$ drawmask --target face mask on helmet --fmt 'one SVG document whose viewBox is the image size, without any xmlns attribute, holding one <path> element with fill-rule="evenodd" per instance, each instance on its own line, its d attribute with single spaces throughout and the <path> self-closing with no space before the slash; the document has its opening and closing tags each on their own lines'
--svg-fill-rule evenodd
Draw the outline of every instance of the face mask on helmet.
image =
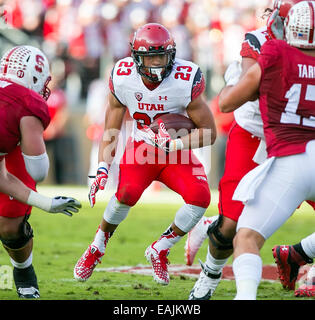
<svg viewBox="0 0 315 320">
<path fill-rule="evenodd" d="M 46 100 L 49 98 L 50 92 L 48 84 L 51 79 L 48 60 L 42 51 L 32 46 L 18 46 L 11 49 L 4 54 L 0 62 L 0 77 L 9 80 L 32 90 L 38 93 Z"/>
<path fill-rule="evenodd" d="M 315 21 L 315 1 L 302 1 L 291 8 L 285 20 L 285 39 L 288 44 L 292 46 L 304 49 L 315 49 L 314 27 Z"/>
<path fill-rule="evenodd" d="M 175 42 L 167 29 L 162 25 L 154 23 L 150 23 L 143 26 L 136 31 L 131 45 L 132 56 L 137 68 L 138 73 L 153 82 L 160 82 L 170 74 L 175 60 L 176 49 L 175 48 Z M 150 64 L 154 60 L 159 62 Z"/>
</svg>

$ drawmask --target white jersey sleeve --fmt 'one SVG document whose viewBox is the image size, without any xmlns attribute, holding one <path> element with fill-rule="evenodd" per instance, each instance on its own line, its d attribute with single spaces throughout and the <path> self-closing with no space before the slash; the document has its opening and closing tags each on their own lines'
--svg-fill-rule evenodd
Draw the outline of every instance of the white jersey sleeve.
<svg viewBox="0 0 315 320">
<path fill-rule="evenodd" d="M 132 137 L 137 141 L 143 140 L 148 143 L 151 144 L 142 130 L 142 125 L 149 125 L 160 116 L 167 113 L 171 113 L 186 114 L 186 108 L 192 100 L 196 91 L 194 88 L 194 84 L 201 72 L 197 65 L 189 61 L 176 59 L 173 69 L 170 75 L 162 81 L 160 85 L 153 90 L 149 90 L 144 84 L 131 57 L 127 57 L 117 62 L 112 72 L 111 81 L 111 91 L 120 102 L 127 107 L 130 115 L 133 119 L 133 124 Z"/>
<path fill-rule="evenodd" d="M 263 125 L 259 108 L 259 100 L 254 101 L 250 101 L 246 103 L 239 108 L 234 111 L 234 116 L 235 120 L 241 127 L 255 136 L 260 138 L 264 138 Z M 269 38 L 266 26 L 256 30 L 246 33 L 244 41 L 242 45 L 241 56 L 247 58 L 257 59 L 260 53 L 261 47 Z"/>
</svg>

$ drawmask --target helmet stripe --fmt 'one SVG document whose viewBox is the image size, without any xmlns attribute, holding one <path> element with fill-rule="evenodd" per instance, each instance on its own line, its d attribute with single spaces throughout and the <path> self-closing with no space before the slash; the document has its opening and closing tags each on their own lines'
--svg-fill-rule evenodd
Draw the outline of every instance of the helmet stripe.
<svg viewBox="0 0 315 320">
<path fill-rule="evenodd" d="M 309 43 L 311 44 L 313 43 L 314 35 L 314 21 L 315 17 L 314 10 L 313 1 L 308 1 L 308 2 L 310 9 L 311 16 L 310 19 L 310 26 Z"/>
<path fill-rule="evenodd" d="M 18 49 L 18 47 L 14 47 L 8 54 L 6 58 L 6 62 L 4 68 L 3 74 L 6 74 L 7 72 L 8 66 L 10 59 L 11 55 L 15 52 L 14 51 Z"/>
</svg>

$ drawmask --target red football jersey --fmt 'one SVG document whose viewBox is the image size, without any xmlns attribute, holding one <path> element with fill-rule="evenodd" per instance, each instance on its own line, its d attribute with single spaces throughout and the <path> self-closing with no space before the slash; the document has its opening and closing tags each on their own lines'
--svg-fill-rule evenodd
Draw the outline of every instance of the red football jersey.
<svg viewBox="0 0 315 320">
<path fill-rule="evenodd" d="M 43 125 L 44 129 L 48 126 L 50 119 L 47 103 L 40 95 L 33 91 L 15 83 L 0 79 L 0 153 L 3 154 L 8 153 L 14 149 L 21 140 L 20 127 L 20 120 L 25 116 L 34 116 L 40 119 Z"/>
<path fill-rule="evenodd" d="M 305 152 L 306 145 L 308 141 L 315 139 L 315 58 L 305 54 L 298 49 L 289 45 L 285 41 L 279 40 L 272 40 L 266 42 L 262 47 L 261 53 L 258 59 L 262 72 L 260 87 L 260 109 L 264 125 L 264 131 L 267 147 L 268 157 L 277 156 L 286 156 Z"/>
</svg>

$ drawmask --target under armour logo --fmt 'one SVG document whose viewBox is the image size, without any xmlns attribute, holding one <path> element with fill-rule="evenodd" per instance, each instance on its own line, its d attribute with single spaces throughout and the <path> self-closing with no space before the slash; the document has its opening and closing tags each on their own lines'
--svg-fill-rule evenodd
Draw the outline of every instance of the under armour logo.
<svg viewBox="0 0 315 320">
<path fill-rule="evenodd" d="M 163 100 L 167 101 L 167 96 L 161 97 L 163 96 L 159 96 L 159 99 L 160 101 Z"/>
</svg>

